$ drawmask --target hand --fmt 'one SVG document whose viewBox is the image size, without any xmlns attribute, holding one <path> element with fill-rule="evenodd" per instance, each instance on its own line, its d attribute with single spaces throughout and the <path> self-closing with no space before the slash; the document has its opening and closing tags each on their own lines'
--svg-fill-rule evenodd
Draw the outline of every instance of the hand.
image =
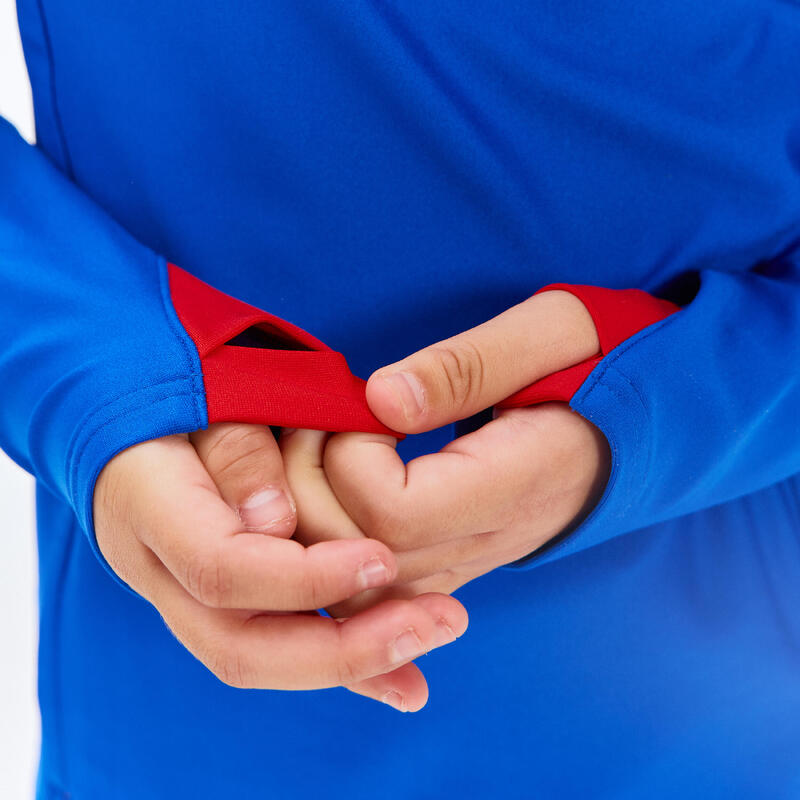
<svg viewBox="0 0 800 800">
<path fill-rule="evenodd" d="M 423 653 L 453 640 L 467 628 L 467 614 L 457 600 L 429 593 L 407 601 L 388 601 L 343 622 L 319 616 L 314 610 L 338 602 L 369 588 L 388 584 L 397 577 L 396 559 L 386 545 L 373 540 L 322 543 L 307 548 L 289 538 L 295 527 L 295 509 L 284 476 L 280 453 L 268 427 L 225 423 L 190 435 L 169 436 L 131 447 L 110 460 L 99 477 L 94 496 L 95 526 L 99 548 L 118 576 L 155 606 L 178 639 L 223 682 L 240 688 L 309 689 L 343 685 L 356 692 L 408 711 L 423 707 L 428 691 L 422 674 L 411 661 Z"/>
<path fill-rule="evenodd" d="M 561 403 L 502 411 L 481 429 L 451 442 L 438 453 L 416 458 L 406 466 L 396 453 L 392 437 L 366 434 L 338 434 L 328 438 L 314 431 L 298 431 L 280 439 L 287 476 L 298 502 L 299 523 L 296 536 L 305 543 L 369 536 L 388 544 L 398 557 L 399 573 L 395 587 L 368 593 L 333 610 L 344 615 L 386 596 L 410 597 L 425 591 L 449 592 L 492 569 L 524 557 L 582 519 L 600 495 L 609 475 L 610 456 L 605 438 L 593 425 Z M 428 348 L 372 375 L 366 393 L 373 412 L 388 426 L 410 433 L 431 429 L 487 408 L 541 377 L 595 355 L 599 347 L 593 322 L 581 302 L 565 292 L 550 292 L 536 296 L 479 327 Z"/>
</svg>

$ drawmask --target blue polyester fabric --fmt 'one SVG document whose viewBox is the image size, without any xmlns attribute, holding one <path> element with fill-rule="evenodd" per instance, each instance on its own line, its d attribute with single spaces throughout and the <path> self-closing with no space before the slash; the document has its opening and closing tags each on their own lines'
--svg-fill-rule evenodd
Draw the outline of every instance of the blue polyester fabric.
<svg viewBox="0 0 800 800">
<path fill-rule="evenodd" d="M 349 3 L 51 0 L 19 0 L 20 26 L 34 93 L 38 147 L 27 146 L 6 122 L 0 127 L 0 446 L 36 476 L 41 580 L 40 697 L 44 724 L 38 798 L 441 798 L 795 798 L 800 796 L 800 260 L 800 5 L 790 0 L 642 3 L 361 0 Z M 236 690 L 220 684 L 172 637 L 153 608 L 112 579 L 98 557 L 90 516 L 94 479 L 110 457 L 132 443 L 208 424 L 197 353 L 174 313 L 165 284 L 165 258 L 229 293 L 300 325 L 344 353 L 358 375 L 488 319 L 553 281 L 642 288 L 687 306 L 614 350 L 584 383 L 571 405 L 605 432 L 614 454 L 611 479 L 598 507 L 578 530 L 541 554 L 478 580 L 457 592 L 471 614 L 471 628 L 459 642 L 423 658 L 432 700 L 418 715 L 404 715 L 340 689 L 306 694 Z M 443 445 L 451 430 L 404 443 L 408 456 Z"/>
</svg>

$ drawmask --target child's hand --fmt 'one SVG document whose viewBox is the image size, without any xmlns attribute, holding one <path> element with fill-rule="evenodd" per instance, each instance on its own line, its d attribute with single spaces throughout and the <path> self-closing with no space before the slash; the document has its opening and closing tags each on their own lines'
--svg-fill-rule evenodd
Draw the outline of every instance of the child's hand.
<svg viewBox="0 0 800 800">
<path fill-rule="evenodd" d="M 389 436 L 349 433 L 330 436 L 314 431 L 297 431 L 281 439 L 286 474 L 298 506 L 297 538 L 306 545 L 331 539 L 367 537 L 380 540 L 392 548 L 398 559 L 399 574 L 394 587 L 370 591 L 329 609 L 336 615 L 345 616 L 388 596 L 407 597 L 430 591 L 450 593 L 472 579 L 529 554 L 582 517 L 594 503 L 606 480 L 608 455 L 604 437 L 593 426 L 562 403 L 505 411 L 480 429 L 449 444 L 438 453 L 422 456 L 405 465 L 394 449 L 395 440 Z"/>
<path fill-rule="evenodd" d="M 193 434 L 168 436 L 128 448 L 111 459 L 100 474 L 94 494 L 94 517 L 98 546 L 116 575 L 153 604 L 180 642 L 225 683 L 241 688 L 314 689 L 340 685 L 403 710 L 419 710 L 426 702 L 428 685 L 412 659 L 429 650 L 450 642 L 467 627 L 467 613 L 456 600 L 438 594 L 382 604 L 341 623 L 316 615 L 315 609 L 358 594 L 366 586 L 386 585 L 396 574 L 395 558 L 385 545 L 372 541 L 328 542 L 307 549 L 289 538 L 294 529 L 294 509 L 286 489 L 282 460 L 271 432 L 265 426 L 219 422 Z"/>
<path fill-rule="evenodd" d="M 405 465 L 394 449 L 396 439 L 382 435 L 351 433 L 330 436 L 311 431 L 297 431 L 281 439 L 286 475 L 298 505 L 297 537 L 304 545 L 336 538 L 367 537 L 385 542 L 398 556 L 399 573 L 394 587 L 372 591 L 334 607 L 334 613 L 345 614 L 388 594 L 407 596 L 431 590 L 449 593 L 475 577 L 529 554 L 584 517 L 604 488 L 610 468 L 609 448 L 601 432 L 563 403 L 503 411 L 484 427 L 447 445 L 438 453 L 422 456 Z M 367 386 L 367 399 L 375 415 L 391 428 L 408 433 L 430 430 L 492 406 L 537 379 L 593 356 L 600 348 L 593 322 L 582 303 L 569 293 L 554 291 L 537 295 L 476 328 L 425 349 L 372 375 Z"/>
</svg>

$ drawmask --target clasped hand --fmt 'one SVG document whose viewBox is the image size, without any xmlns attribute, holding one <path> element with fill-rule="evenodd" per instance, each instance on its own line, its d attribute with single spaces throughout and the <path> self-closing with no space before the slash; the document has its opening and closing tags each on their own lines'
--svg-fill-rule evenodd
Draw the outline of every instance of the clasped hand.
<svg viewBox="0 0 800 800">
<path fill-rule="evenodd" d="M 609 452 L 602 433 L 562 403 L 499 412 L 492 421 L 434 453 L 403 463 L 390 436 L 353 433 L 330 435 L 315 431 L 283 432 L 277 445 L 268 428 L 224 422 L 186 436 L 169 436 L 129 448 L 107 463 L 95 488 L 95 526 L 99 547 L 116 574 L 155 606 L 179 640 L 224 682 L 241 687 L 305 689 L 340 685 L 403 710 L 417 710 L 427 701 L 427 684 L 413 660 L 421 654 L 455 640 L 467 627 L 466 610 L 450 593 L 481 574 L 525 556 L 580 520 L 596 501 L 608 476 Z M 554 291 L 535 296 L 482 325 L 374 373 L 367 385 L 367 399 L 374 414 L 392 429 L 413 435 L 473 415 L 541 377 L 590 357 L 599 349 L 594 325 L 582 304 L 570 294 Z M 332 618 L 314 613 L 327 607 Z"/>
</svg>

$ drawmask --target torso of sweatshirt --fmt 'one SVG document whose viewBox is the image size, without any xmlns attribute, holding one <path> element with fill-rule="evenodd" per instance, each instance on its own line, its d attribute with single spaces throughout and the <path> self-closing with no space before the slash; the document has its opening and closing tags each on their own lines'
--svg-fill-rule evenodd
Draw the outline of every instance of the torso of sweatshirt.
<svg viewBox="0 0 800 800">
<path fill-rule="evenodd" d="M 800 133 L 795 82 L 789 79 L 800 37 L 800 16 L 792 3 L 735 1 L 722 4 L 550 2 L 379 0 L 348 3 L 241 0 L 233 4 L 168 0 L 163 2 L 20 0 L 21 28 L 33 84 L 39 142 L 76 183 L 143 243 L 217 287 L 304 327 L 346 355 L 359 375 L 491 317 L 552 281 L 642 288 L 685 300 L 687 273 L 707 267 L 738 272 L 782 249 L 800 207 L 797 173 Z"/>
<path fill-rule="evenodd" d="M 496 315 L 551 281 L 643 288 L 682 303 L 692 298 L 698 269 L 743 273 L 792 244 L 800 217 L 800 95 L 794 73 L 800 41 L 800 6 L 788 1 L 704 3 L 451 0 L 256 1 L 19 0 L 20 25 L 33 87 L 39 145 L 64 173 L 139 241 L 212 285 L 301 326 L 344 354 L 358 376 Z M 308 693 L 242 692 L 221 685 L 175 641 L 151 606 L 119 588 L 96 561 L 68 506 L 40 486 L 39 519 L 42 612 L 40 689 L 44 728 L 39 798 L 407 798 L 477 797 L 546 798 L 722 797 L 787 796 L 799 785 L 794 757 L 784 744 L 800 735 L 794 614 L 800 497 L 796 479 L 746 498 L 605 543 L 529 572 L 497 571 L 460 591 L 473 621 L 464 642 L 422 660 L 433 694 L 423 713 L 402 716 L 339 690 Z M 406 451 L 446 441 L 448 430 Z M 732 764 L 731 751 L 755 754 Z"/>
</svg>

